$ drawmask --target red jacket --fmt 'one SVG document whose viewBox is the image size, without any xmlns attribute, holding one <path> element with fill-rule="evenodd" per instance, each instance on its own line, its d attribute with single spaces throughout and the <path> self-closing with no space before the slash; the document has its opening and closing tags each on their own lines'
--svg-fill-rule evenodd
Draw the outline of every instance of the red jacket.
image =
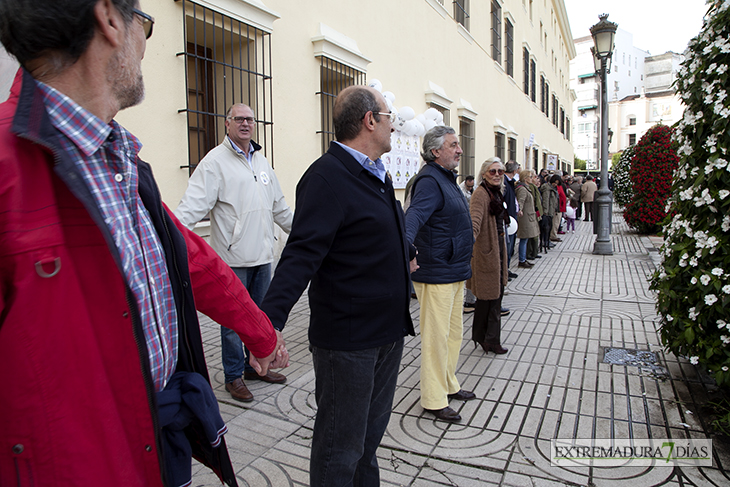
<svg viewBox="0 0 730 487">
<path fill-rule="evenodd" d="M 120 257 L 100 213 L 73 164 L 54 139 L 60 134 L 50 123 L 34 79 L 22 69 L 16 77 L 9 100 L 0 106 L 0 484 L 45 486 L 164 486 L 155 395 L 150 375 L 148 357 L 136 303 L 119 267 Z M 268 318 L 254 305 L 240 281 L 203 240 L 184 228 L 163 204 L 149 165 L 138 159 L 140 195 L 151 216 L 164 249 L 179 318 L 179 349 L 177 370 L 196 371 L 208 379 L 195 308 L 238 332 L 255 356 L 266 356 L 273 351 L 277 339 Z M 230 485 L 236 484 L 225 445 L 215 450 L 192 440 L 194 451 Z"/>
<path fill-rule="evenodd" d="M 567 197 L 562 184 L 563 183 L 559 183 L 557 187 L 558 196 L 559 200 L 558 207 L 559 212 L 564 213 L 566 212 Z"/>
</svg>

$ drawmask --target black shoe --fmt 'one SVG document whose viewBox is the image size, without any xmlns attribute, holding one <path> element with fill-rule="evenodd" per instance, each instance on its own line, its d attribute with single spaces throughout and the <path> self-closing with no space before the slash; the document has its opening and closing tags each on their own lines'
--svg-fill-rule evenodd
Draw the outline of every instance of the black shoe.
<svg viewBox="0 0 730 487">
<path fill-rule="evenodd" d="M 538 253 L 538 255 L 535 255 L 534 258 L 537 259 L 542 258 L 542 255 L 541 257 Z"/>
<path fill-rule="evenodd" d="M 456 422 L 461 421 L 461 417 L 456 411 L 451 408 L 447 406 L 445 408 L 437 410 L 431 410 L 427 409 L 425 410 L 435 415 L 437 419 L 452 422 Z"/>
<path fill-rule="evenodd" d="M 508 278 L 517 278 L 518 276 L 517 274 L 511 271 L 508 271 Z"/>
<path fill-rule="evenodd" d="M 528 269 L 533 267 L 533 264 L 530 263 L 526 261 L 522 261 L 524 262 L 519 262 L 518 267 L 521 268 L 528 268 Z"/>
<path fill-rule="evenodd" d="M 472 392 L 461 389 L 456 393 L 452 394 L 448 394 L 447 396 L 449 400 L 456 400 L 467 401 L 471 400 L 476 399 L 476 395 Z"/>
<path fill-rule="evenodd" d="M 465 302 L 463 306 L 464 309 L 463 310 L 464 313 L 470 313 L 475 311 L 475 303 L 467 303 Z"/>
<path fill-rule="evenodd" d="M 510 310 L 508 308 L 502 307 L 501 308 L 501 316 L 506 316 L 510 314 Z"/>
</svg>

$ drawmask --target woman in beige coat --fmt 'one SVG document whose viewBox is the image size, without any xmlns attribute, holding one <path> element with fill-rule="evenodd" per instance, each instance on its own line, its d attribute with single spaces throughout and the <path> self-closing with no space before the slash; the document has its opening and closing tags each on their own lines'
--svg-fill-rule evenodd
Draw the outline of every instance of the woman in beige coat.
<svg viewBox="0 0 730 487">
<path fill-rule="evenodd" d="M 535 201 L 529 183 L 536 174 L 533 170 L 526 169 L 520 172 L 519 176 L 520 180 L 517 184 L 515 189 L 517 200 L 519 206 L 518 217 L 518 229 L 516 235 L 519 240 L 518 254 L 519 260 L 518 267 L 525 268 L 530 268 L 534 265 L 526 260 L 527 246 L 528 241 L 533 238 L 539 236 L 539 228 L 537 218 Z"/>
<path fill-rule="evenodd" d="M 508 350 L 501 345 L 500 333 L 501 323 L 501 305 L 504 287 L 507 283 L 507 258 L 504 221 L 508 218 L 502 192 L 505 168 L 500 159 L 495 157 L 483 163 L 477 177 L 478 186 L 474 190 L 470 204 L 470 211 L 475 239 L 471 264 L 472 276 L 467 282 L 467 286 L 477 298 L 472 329 L 472 340 L 487 352 L 491 351 L 497 354 L 504 354 Z"/>
</svg>

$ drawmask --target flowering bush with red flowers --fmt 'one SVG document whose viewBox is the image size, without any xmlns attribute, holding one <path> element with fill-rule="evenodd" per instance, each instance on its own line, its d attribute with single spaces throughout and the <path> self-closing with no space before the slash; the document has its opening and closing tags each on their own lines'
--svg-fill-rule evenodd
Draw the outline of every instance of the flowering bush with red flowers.
<svg viewBox="0 0 730 487">
<path fill-rule="evenodd" d="M 672 192 L 666 207 L 671 216 L 666 220 L 664 228 L 664 244 L 661 250 L 662 261 L 652 279 L 651 289 L 656 291 L 661 338 L 664 345 L 675 354 L 688 356 L 692 364 L 700 365 L 711 373 L 719 385 L 730 386 L 730 129 L 730 75 L 730 0 L 712 0 L 701 33 L 689 43 L 687 56 L 677 77 L 676 88 L 686 107 L 675 134 L 681 160 L 674 177 Z"/>
<path fill-rule="evenodd" d="M 630 170 L 633 194 L 631 201 L 625 206 L 624 218 L 628 225 L 634 228 L 640 233 L 646 234 L 657 232 L 666 216 L 665 207 L 670 193 L 673 174 L 678 164 L 678 158 L 676 150 L 671 138 L 673 129 L 664 125 L 657 125 L 648 130 L 635 147 Z"/>
</svg>

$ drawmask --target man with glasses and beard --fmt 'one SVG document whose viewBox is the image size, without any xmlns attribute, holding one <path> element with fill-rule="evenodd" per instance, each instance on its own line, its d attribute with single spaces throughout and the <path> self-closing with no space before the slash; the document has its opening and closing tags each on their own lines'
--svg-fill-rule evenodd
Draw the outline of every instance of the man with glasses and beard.
<svg viewBox="0 0 730 487">
<path fill-rule="evenodd" d="M 150 166 L 139 158 L 140 141 L 113 120 L 118 111 L 142 102 L 144 91 L 140 64 L 153 26 L 153 18 L 141 11 L 137 0 L 1 0 L 0 5 L 0 42 L 21 63 L 8 100 L 0 106 L 0 349 L 0 446 L 0 479 L 24 485 L 84 486 L 109 485 L 142 486 L 183 485 L 191 481 L 191 454 L 213 469 L 227 485 L 237 485 L 222 435 L 226 430 L 209 383 L 195 308 L 238 333 L 251 349 L 253 364 L 259 374 L 288 363 L 288 352 L 267 317 L 256 307 L 238 278 L 205 242 L 181 225 L 161 200 Z"/>
</svg>

